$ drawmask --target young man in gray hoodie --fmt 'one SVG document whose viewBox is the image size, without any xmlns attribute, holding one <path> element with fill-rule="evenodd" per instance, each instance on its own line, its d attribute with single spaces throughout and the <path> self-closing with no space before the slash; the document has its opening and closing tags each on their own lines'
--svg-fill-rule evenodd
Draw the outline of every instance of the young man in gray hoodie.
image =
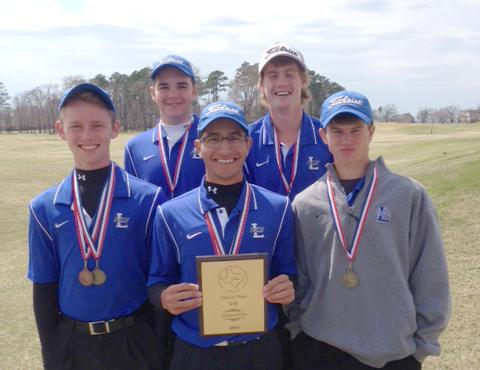
<svg viewBox="0 0 480 370">
<path fill-rule="evenodd" d="M 361 370 L 368 369 L 408 370 L 421 369 L 421 363 L 428 355 L 440 355 L 438 338 L 447 325 L 450 309 L 449 283 L 445 255 L 436 213 L 431 201 L 422 185 L 412 179 L 389 172 L 381 157 L 375 160 L 369 160 L 369 145 L 375 131 L 370 104 L 364 95 L 350 91 L 342 91 L 327 98 L 322 107 L 320 135 L 334 157 L 325 175 L 297 196 L 293 203 L 296 225 L 296 249 L 299 274 L 295 287 L 296 299 L 289 309 L 293 341 L 292 348 L 295 369 Z"/>
</svg>

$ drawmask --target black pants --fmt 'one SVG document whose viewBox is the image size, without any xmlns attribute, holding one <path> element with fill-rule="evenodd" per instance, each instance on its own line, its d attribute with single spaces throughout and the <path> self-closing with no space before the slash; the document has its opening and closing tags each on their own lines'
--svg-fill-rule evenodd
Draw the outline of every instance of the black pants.
<svg viewBox="0 0 480 370">
<path fill-rule="evenodd" d="M 318 341 L 302 332 L 293 340 L 291 349 L 294 368 L 296 370 L 377 370 L 377 368 L 368 366 L 360 362 L 347 353 L 340 350 L 323 342 Z M 421 365 L 412 355 L 403 359 L 389 362 L 380 369 L 387 370 L 421 370 Z"/>
<path fill-rule="evenodd" d="M 289 330 L 285 328 L 285 324 L 289 323 L 289 319 L 283 310 L 282 305 L 277 305 L 279 320 L 277 327 L 277 330 L 282 350 L 284 364 L 283 362 L 283 370 L 293 370 L 293 365 L 291 355 L 291 345 L 290 334 Z"/>
<path fill-rule="evenodd" d="M 281 348 L 278 338 L 277 332 L 274 330 L 256 340 L 245 343 L 232 346 L 214 346 L 207 348 L 203 348 L 191 345 L 182 340 L 177 337 L 175 344 L 172 362 L 169 370 L 281 370 L 283 362 Z"/>
<path fill-rule="evenodd" d="M 83 332 L 75 331 L 66 321 L 61 321 L 51 336 L 44 349 L 44 367 L 48 370 L 166 370 L 166 354 L 159 342 L 158 338 L 154 331 L 152 311 L 148 311 L 137 317 L 134 325 L 108 334 L 93 336 Z"/>
</svg>

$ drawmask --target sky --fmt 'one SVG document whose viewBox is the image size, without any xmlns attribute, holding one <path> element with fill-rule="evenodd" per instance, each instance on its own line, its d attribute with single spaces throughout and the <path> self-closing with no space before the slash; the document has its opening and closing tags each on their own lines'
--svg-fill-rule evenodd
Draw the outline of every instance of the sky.
<svg viewBox="0 0 480 370">
<path fill-rule="evenodd" d="M 420 107 L 438 108 L 454 105 L 464 110 L 480 107 L 480 0 L 438 0 L 431 2 L 420 0 L 328 0 L 262 1 L 258 0 L 226 1 L 169 1 L 137 0 L 124 3 L 118 0 L 8 0 L 2 3 L 0 14 L 0 79 L 11 96 L 44 84 L 61 82 L 65 76 L 80 75 L 88 79 L 98 74 L 109 76 L 114 72 L 129 74 L 152 64 L 167 54 L 177 54 L 188 58 L 204 78 L 213 70 L 221 70 L 230 78 L 234 78 L 235 70 L 244 62 L 257 63 L 264 49 L 278 40 L 293 45 L 303 53 L 307 67 L 349 89 L 365 93 L 374 107 L 395 103 L 400 113 L 409 112 L 415 116 Z"/>
</svg>

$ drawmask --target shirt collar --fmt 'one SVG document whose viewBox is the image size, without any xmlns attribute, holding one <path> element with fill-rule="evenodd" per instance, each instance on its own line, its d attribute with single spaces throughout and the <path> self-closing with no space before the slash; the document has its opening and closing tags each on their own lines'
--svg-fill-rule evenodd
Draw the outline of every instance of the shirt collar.
<svg viewBox="0 0 480 370">
<path fill-rule="evenodd" d="M 365 178 L 365 184 L 368 186 L 373 175 L 373 170 L 376 164 L 377 168 L 379 177 L 383 174 L 382 173 L 388 170 L 382 156 L 380 156 L 375 160 L 370 160 L 367 169 L 364 176 Z M 334 163 L 327 163 L 326 165 L 327 171 L 331 173 L 333 178 L 334 183 L 336 183 L 340 188 L 340 181 L 337 173 L 335 169 Z"/>
<path fill-rule="evenodd" d="M 115 163 L 114 164 L 116 173 L 115 174 L 115 183 L 114 198 L 128 198 L 131 196 L 130 181 L 130 176 L 121 168 Z M 69 176 L 64 179 L 58 187 L 54 197 L 53 203 L 58 204 L 71 205 L 73 200 L 72 193 L 72 186 L 73 169 Z"/>
<path fill-rule="evenodd" d="M 189 132 L 188 139 L 188 141 L 193 141 L 198 137 L 197 128 L 199 120 L 199 119 L 197 115 L 192 115 L 193 120 L 192 122 L 192 126 Z M 160 124 L 160 120 L 159 119 L 157 123 L 155 126 L 152 130 L 152 139 L 151 137 L 152 143 L 159 145 L 158 144 L 158 128 Z M 162 136 L 163 140 L 166 136 L 165 130 L 161 129 Z"/>
<path fill-rule="evenodd" d="M 204 176 L 198 188 L 197 187 L 198 200 L 200 211 L 203 214 L 219 207 L 218 203 L 215 202 L 209 195 L 207 190 L 205 186 L 205 176 Z M 242 212 L 242 207 L 239 205 L 243 205 L 246 195 L 247 184 L 251 186 L 245 179 L 244 181 L 242 190 L 238 201 L 236 207 L 232 210 L 232 214 Z M 252 194 L 250 210 L 251 211 L 257 210 L 257 204 L 255 192 L 253 187 L 251 187 L 252 191 Z"/>
<path fill-rule="evenodd" d="M 317 144 L 317 134 L 312 119 L 304 111 L 302 114 L 302 120 L 300 130 L 300 146 L 308 145 Z M 264 118 L 264 122 L 262 126 L 262 145 L 274 145 L 274 137 L 273 126 L 270 114 L 268 112 Z"/>
</svg>

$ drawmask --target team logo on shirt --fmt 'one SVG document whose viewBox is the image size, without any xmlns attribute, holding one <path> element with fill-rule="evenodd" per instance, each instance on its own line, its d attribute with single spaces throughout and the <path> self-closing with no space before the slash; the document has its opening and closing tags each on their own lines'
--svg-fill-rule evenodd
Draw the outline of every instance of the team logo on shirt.
<svg viewBox="0 0 480 370">
<path fill-rule="evenodd" d="M 318 159 L 314 159 L 314 157 L 313 156 L 309 156 L 307 162 L 309 171 L 310 170 L 319 170 L 319 165 L 320 161 Z"/>
<path fill-rule="evenodd" d="M 390 221 L 392 215 L 389 209 L 385 205 L 381 205 L 377 207 L 377 212 L 376 221 L 383 223 L 386 223 Z"/>
<path fill-rule="evenodd" d="M 114 219 L 115 227 L 117 228 L 124 229 L 128 228 L 129 217 L 124 217 L 122 213 L 117 213 L 115 218 Z"/>
<path fill-rule="evenodd" d="M 77 179 L 80 181 L 86 181 L 86 175 L 84 174 L 77 174 Z"/>
<path fill-rule="evenodd" d="M 200 155 L 199 154 L 195 148 L 193 148 L 191 154 L 192 159 L 201 159 Z"/>
<path fill-rule="evenodd" d="M 260 226 L 256 223 L 252 223 L 251 225 L 250 232 L 251 233 L 253 238 L 264 238 L 264 231 L 265 227 L 264 226 Z"/>
</svg>

